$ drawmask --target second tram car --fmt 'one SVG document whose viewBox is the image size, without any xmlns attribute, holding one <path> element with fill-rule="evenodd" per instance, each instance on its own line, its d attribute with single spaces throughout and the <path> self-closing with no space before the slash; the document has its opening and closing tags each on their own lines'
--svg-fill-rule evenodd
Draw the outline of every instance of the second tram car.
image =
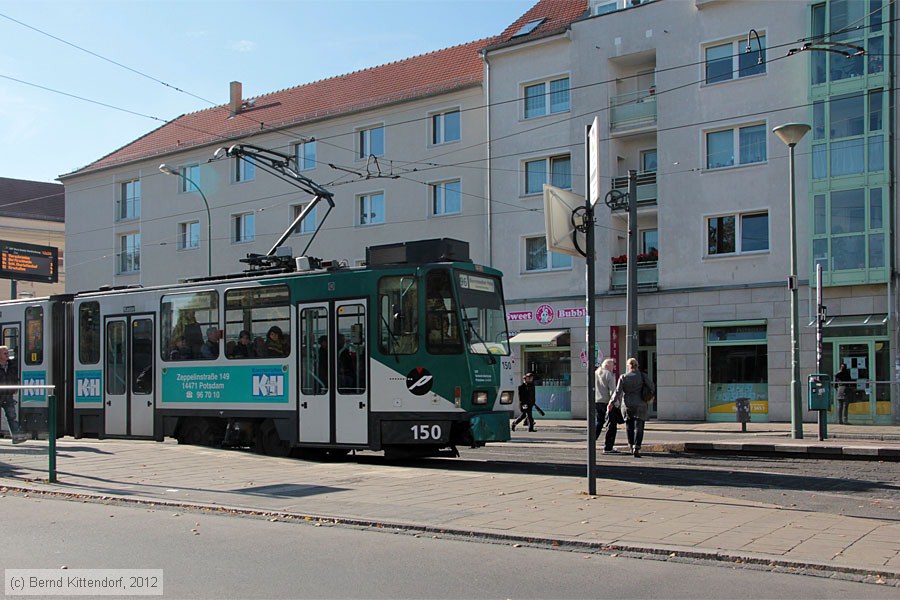
<svg viewBox="0 0 900 600">
<path fill-rule="evenodd" d="M 431 455 L 508 439 L 513 389 L 500 390 L 500 357 L 510 354 L 500 272 L 471 263 L 465 243 L 444 238 L 369 248 L 365 267 L 352 267 L 303 258 L 296 259 L 296 267 L 150 288 L 128 288 L 0 303 L 0 332 L 21 367 L 23 382 L 55 384 L 64 431 L 73 435 L 163 440 L 171 436 L 186 444 L 246 446 L 270 455 L 284 455 L 299 449 L 342 454 L 358 448 L 400 455 Z M 46 417 L 46 392 L 21 399 L 23 425 Z"/>
</svg>

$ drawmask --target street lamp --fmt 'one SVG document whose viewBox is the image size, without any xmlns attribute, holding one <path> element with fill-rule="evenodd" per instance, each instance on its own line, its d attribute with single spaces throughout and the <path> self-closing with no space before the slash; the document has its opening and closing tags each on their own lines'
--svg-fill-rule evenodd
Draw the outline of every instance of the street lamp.
<svg viewBox="0 0 900 600">
<path fill-rule="evenodd" d="M 197 184 L 182 172 L 164 163 L 159 166 L 159 171 L 168 175 L 179 176 L 189 183 L 198 191 L 202 198 L 206 209 L 207 215 L 208 245 L 208 276 L 211 276 L 211 247 L 212 243 L 211 228 L 211 219 L 209 205 L 206 196 Z"/>
<path fill-rule="evenodd" d="M 789 281 L 791 313 L 791 349 L 792 377 L 790 398 L 791 402 L 791 413 L 792 435 L 794 439 L 803 439 L 800 371 L 799 362 L 800 357 L 799 334 L 798 295 L 796 220 L 795 165 L 795 147 L 810 129 L 810 125 L 798 123 L 788 123 L 774 128 L 773 132 L 789 147 L 790 238 L 791 252 Z"/>
</svg>

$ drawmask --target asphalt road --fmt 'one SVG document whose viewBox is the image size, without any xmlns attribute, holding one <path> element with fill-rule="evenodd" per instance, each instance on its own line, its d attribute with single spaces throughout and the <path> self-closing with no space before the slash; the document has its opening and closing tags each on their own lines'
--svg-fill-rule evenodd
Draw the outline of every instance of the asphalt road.
<svg viewBox="0 0 900 600">
<path fill-rule="evenodd" d="M 275 521 L 204 511 L 180 511 L 144 506 L 91 503 L 7 493 L 0 498 L 4 524 L 0 561 L 4 569 L 4 591 L 9 595 L 7 569 L 54 569 L 54 573 L 72 574 L 81 569 L 161 569 L 164 597 L 173 598 L 768 598 L 896 598 L 896 588 L 742 567 L 711 566 L 688 561 L 636 559 L 631 557 L 449 539 L 373 529 L 317 525 L 301 521 Z"/>
</svg>

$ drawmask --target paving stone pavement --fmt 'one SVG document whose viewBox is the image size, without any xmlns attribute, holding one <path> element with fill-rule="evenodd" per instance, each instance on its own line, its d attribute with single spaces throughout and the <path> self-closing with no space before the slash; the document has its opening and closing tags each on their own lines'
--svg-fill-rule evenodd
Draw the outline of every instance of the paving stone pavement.
<svg viewBox="0 0 900 600">
<path fill-rule="evenodd" d="M 598 496 L 587 495 L 582 478 L 509 472 L 490 472 L 440 468 L 440 464 L 418 466 L 348 462 L 315 462 L 259 456 L 248 452 L 185 446 L 172 442 L 66 439 L 58 441 L 58 483 L 47 483 L 47 441 L 34 440 L 13 447 L 8 440 L 0 440 L 0 484 L 3 490 L 84 495 L 134 501 L 223 508 L 359 524 L 488 537 L 492 539 L 611 550 L 659 553 L 858 575 L 900 586 L 900 521 L 850 517 L 784 508 L 769 504 L 653 485 L 609 480 L 598 480 Z"/>
</svg>

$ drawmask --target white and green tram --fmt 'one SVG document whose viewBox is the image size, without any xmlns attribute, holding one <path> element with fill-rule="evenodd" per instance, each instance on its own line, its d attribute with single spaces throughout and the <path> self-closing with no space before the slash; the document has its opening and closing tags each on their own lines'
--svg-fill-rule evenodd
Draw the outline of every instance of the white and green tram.
<svg viewBox="0 0 900 600">
<path fill-rule="evenodd" d="M 500 358 L 509 352 L 500 272 L 471 263 L 466 243 L 444 238 L 369 248 L 363 268 L 297 258 L 295 266 L 168 286 L 103 290 L 29 301 L 0 303 L 0 328 L 31 382 L 41 379 L 56 386 L 62 431 L 76 436 L 160 440 L 170 436 L 185 444 L 249 446 L 262 453 L 281 456 L 295 451 L 342 453 L 360 449 L 415 456 L 455 453 L 456 448 L 508 440 L 513 389 L 500 390 Z M 46 414 L 46 393 L 39 391 L 20 408 Z M 51 352 L 35 351 L 34 339 Z"/>
</svg>

